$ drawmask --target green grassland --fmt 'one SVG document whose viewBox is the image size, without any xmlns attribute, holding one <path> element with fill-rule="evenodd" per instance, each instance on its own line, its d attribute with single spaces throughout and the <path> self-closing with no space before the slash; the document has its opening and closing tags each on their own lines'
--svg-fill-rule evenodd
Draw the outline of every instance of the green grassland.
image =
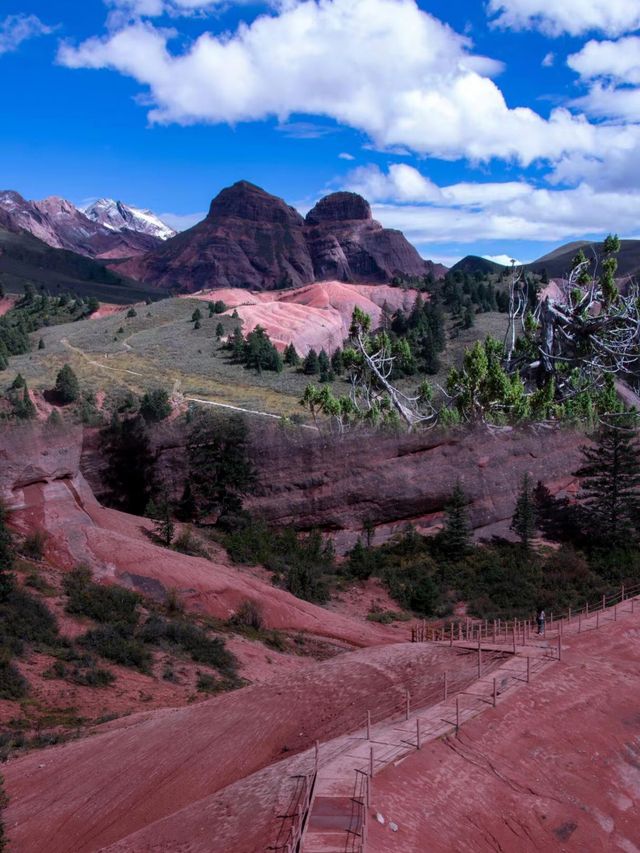
<svg viewBox="0 0 640 853">
<path fill-rule="evenodd" d="M 22 373 L 31 389 L 44 390 L 53 386 L 57 372 L 64 363 L 69 363 L 78 376 L 83 389 L 94 392 L 127 389 L 139 394 L 158 387 L 166 388 L 170 392 L 280 415 L 304 415 L 299 400 L 309 380 L 317 383 L 318 377 L 308 377 L 298 370 L 286 367 L 282 373 L 265 372 L 260 375 L 230 361 L 229 354 L 215 338 L 215 328 L 220 321 L 229 333 L 239 321 L 227 315 L 207 316 L 206 304 L 198 300 L 170 298 L 152 304 L 136 306 L 137 316 L 128 319 L 126 308 L 111 316 L 43 328 L 32 335 L 33 349 L 29 354 L 11 357 L 9 368 L 0 375 L 0 388 L 6 388 L 17 372 Z M 469 329 L 458 328 L 459 324 L 449 320 L 447 349 L 441 355 L 441 368 L 438 375 L 428 378 L 437 383 L 444 383 L 449 366 L 459 363 L 465 347 L 490 333 L 502 337 L 508 320 L 503 313 L 477 314 L 475 326 Z M 348 384 L 339 377 L 333 384 L 335 394 L 348 393 Z M 195 329 L 190 316 L 199 307 L 203 315 L 200 329 Z M 403 382 L 408 390 L 419 385 L 419 377 L 413 376 Z M 44 341 L 44 349 L 36 349 L 40 336 Z"/>
</svg>

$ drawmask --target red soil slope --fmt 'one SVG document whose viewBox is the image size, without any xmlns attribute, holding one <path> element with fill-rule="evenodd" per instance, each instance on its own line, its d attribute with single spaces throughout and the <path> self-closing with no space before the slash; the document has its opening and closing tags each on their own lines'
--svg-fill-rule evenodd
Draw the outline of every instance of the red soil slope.
<svg viewBox="0 0 640 853">
<path fill-rule="evenodd" d="M 256 293 L 240 289 L 227 288 L 197 293 L 190 297 L 210 301 L 223 300 L 230 310 L 236 309 L 243 322 L 243 331 L 246 335 L 258 325 L 262 326 L 279 349 L 292 342 L 298 353 L 304 355 L 312 348 L 331 352 L 340 347 L 347 336 L 353 310 L 356 306 L 371 316 L 374 328 L 380 325 L 383 307 L 386 301 L 391 313 L 400 309 L 411 311 L 417 292 L 384 285 L 356 285 L 334 281 L 311 284 L 294 290 Z"/>
<path fill-rule="evenodd" d="M 20 853 L 41 853 L 43 837 L 47 839 L 47 853 L 80 853 L 97 850 L 148 827 L 143 845 L 124 843 L 121 850 L 214 850 L 228 853 L 264 849 L 275 824 L 274 802 L 282 785 L 289 790 L 291 767 L 277 765 L 261 779 L 249 779 L 237 790 L 221 794 L 216 803 L 227 802 L 228 810 L 188 808 L 287 756 L 309 748 L 316 739 L 324 741 L 362 726 L 366 710 L 386 707 L 394 696 L 400 705 L 406 690 L 421 691 L 430 680 L 439 685 L 445 669 L 473 680 L 475 659 L 456 650 L 420 644 L 402 644 L 344 654 L 268 685 L 253 686 L 189 707 L 140 714 L 105 725 L 99 735 L 10 761 L 2 770 L 11 802 L 4 816 L 11 840 Z M 247 826 L 262 827 L 262 849 L 237 842 Z M 206 825 L 209 846 L 190 846 L 190 840 Z M 225 847 L 215 842 L 216 838 L 235 839 Z M 171 837 L 181 839 L 179 848 L 168 842 Z M 166 818 L 161 828 L 150 826 Z"/>
<path fill-rule="evenodd" d="M 387 642 L 406 636 L 404 627 L 379 625 L 331 612 L 299 599 L 251 573 L 230 564 L 222 553 L 215 561 L 185 555 L 157 546 L 149 537 L 150 521 L 100 507 L 83 476 L 79 472 L 81 437 L 34 426 L 26 429 L 5 429 L 0 434 L 0 492 L 12 510 L 12 521 L 21 532 L 28 533 L 38 528 L 48 534 L 48 557 L 54 566 L 70 568 L 81 563 L 90 565 L 99 579 L 131 587 L 148 596 L 163 598 L 169 589 L 175 589 L 190 609 L 225 619 L 229 618 L 246 599 L 257 600 L 261 606 L 266 627 L 290 631 L 300 631 L 339 641 L 352 646 L 363 646 Z"/>
<path fill-rule="evenodd" d="M 383 826 L 372 819 L 368 846 L 372 853 L 409 853 L 426 850 L 435 853 L 497 851 L 637 851 L 640 847 L 640 726 L 638 678 L 640 671 L 640 612 L 598 630 L 564 639 L 563 660 L 551 667 L 531 688 L 518 691 L 501 705 L 463 726 L 459 737 L 433 743 L 394 768 L 387 769 L 375 778 L 372 815 L 378 812 L 386 819 Z M 398 825 L 398 832 L 389 830 L 389 820 Z"/>
</svg>

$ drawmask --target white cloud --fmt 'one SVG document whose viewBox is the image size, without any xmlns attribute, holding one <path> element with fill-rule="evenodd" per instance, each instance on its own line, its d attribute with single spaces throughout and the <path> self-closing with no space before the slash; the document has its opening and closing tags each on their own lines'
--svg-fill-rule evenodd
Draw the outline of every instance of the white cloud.
<svg viewBox="0 0 640 853">
<path fill-rule="evenodd" d="M 351 161 L 355 160 L 355 157 L 351 154 L 346 152 L 342 152 L 338 154 L 338 158 L 344 160 Z"/>
<path fill-rule="evenodd" d="M 200 213 L 186 214 L 163 213 L 158 215 L 160 220 L 178 232 L 186 230 L 204 219 L 206 215 L 205 211 Z"/>
<path fill-rule="evenodd" d="M 462 183 L 438 187 L 411 167 L 403 166 L 402 181 L 398 181 L 397 167 L 391 166 L 385 174 L 374 165 L 353 170 L 344 181 L 345 188 L 361 192 L 372 201 L 374 214 L 384 225 L 402 230 L 410 240 L 420 245 L 448 243 L 475 243 L 481 240 L 520 240 L 554 242 L 589 235 L 601 235 L 613 230 L 622 233 L 635 233 L 640 216 L 640 189 L 622 191 L 598 190 L 584 183 L 572 189 L 545 189 L 523 182 Z M 411 178 L 409 171 L 417 173 Z"/>
<path fill-rule="evenodd" d="M 276 130 L 291 138 L 304 139 L 313 139 L 320 138 L 337 132 L 341 129 L 335 126 L 325 125 L 316 122 L 300 121 L 295 121 L 291 122 L 285 122 L 278 125 Z"/>
<path fill-rule="evenodd" d="M 510 267 L 514 262 L 516 266 L 522 266 L 530 261 L 522 261 L 513 258 L 507 254 L 501 254 L 499 255 L 482 255 L 483 258 L 506 267 Z"/>
<path fill-rule="evenodd" d="M 576 36 L 592 31 L 600 31 L 610 36 L 617 36 L 632 32 L 640 27 L 640 5 L 637 0 L 489 0 L 488 9 L 489 14 L 497 16 L 493 22 L 496 26 L 518 30 L 529 29 L 538 29 L 550 36 L 558 36 L 564 33 Z"/>
<path fill-rule="evenodd" d="M 569 56 L 566 63 L 584 79 L 591 79 L 602 78 L 623 83 L 640 85 L 640 36 L 629 36 L 615 41 L 599 41 L 591 40 L 578 52 Z"/>
<path fill-rule="evenodd" d="M 190 14 L 205 11 L 221 4 L 222 0 L 105 0 L 108 6 L 122 13 L 122 17 L 117 16 L 111 19 L 117 22 L 123 20 L 124 17 L 134 18 L 149 17 L 156 17 L 166 14 L 173 15 Z"/>
<path fill-rule="evenodd" d="M 276 117 L 284 123 L 292 113 L 326 117 L 365 132 L 378 148 L 401 148 L 447 159 L 488 160 L 493 157 L 514 160 L 526 165 L 539 158 L 556 159 L 573 152 L 594 153 L 599 149 L 599 129 L 564 109 L 553 109 L 548 121 L 529 108 L 510 108 L 491 76 L 501 71 L 501 63 L 471 54 L 471 42 L 419 8 L 414 0 L 291 0 L 276 13 L 260 16 L 250 24 L 241 24 L 234 34 L 203 34 L 182 52 L 172 53 L 167 44 L 176 33 L 139 20 L 101 38 L 91 38 L 76 47 L 66 44 L 59 50 L 59 61 L 70 68 L 110 68 L 132 77 L 150 90 L 152 123 L 232 123 Z"/>
<path fill-rule="evenodd" d="M 555 62 L 555 53 L 549 51 L 544 57 L 541 63 L 543 67 L 552 67 Z"/>
<path fill-rule="evenodd" d="M 0 55 L 6 53 L 15 51 L 25 41 L 35 37 L 51 34 L 55 28 L 45 25 L 36 15 L 20 15 L 10 15 L 0 22 Z"/>
</svg>

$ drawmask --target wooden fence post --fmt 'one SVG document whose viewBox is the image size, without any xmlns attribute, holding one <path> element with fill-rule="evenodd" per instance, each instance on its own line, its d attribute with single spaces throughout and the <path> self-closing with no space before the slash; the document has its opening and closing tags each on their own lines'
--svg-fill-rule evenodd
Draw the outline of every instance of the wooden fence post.
<svg viewBox="0 0 640 853">
<path fill-rule="evenodd" d="M 600 612 L 598 609 L 596 612 L 596 628 L 599 628 L 599 618 Z"/>
<path fill-rule="evenodd" d="M 481 637 L 479 635 L 478 640 L 478 678 L 482 677 L 481 676 L 482 664 Z"/>
<path fill-rule="evenodd" d="M 372 780 L 374 773 L 374 749 L 372 746 L 370 749 L 369 774 L 369 775 Z"/>
<path fill-rule="evenodd" d="M 562 639 L 560 634 L 558 634 L 558 660 L 562 660 L 562 644 L 561 639 Z"/>
<path fill-rule="evenodd" d="M 495 677 L 493 680 L 493 707 L 495 708 L 497 705 L 497 681 Z"/>
</svg>

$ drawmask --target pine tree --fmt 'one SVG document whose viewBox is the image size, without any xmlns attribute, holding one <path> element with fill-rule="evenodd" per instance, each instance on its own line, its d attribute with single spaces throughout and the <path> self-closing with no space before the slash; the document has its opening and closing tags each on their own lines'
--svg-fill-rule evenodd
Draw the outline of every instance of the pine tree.
<svg viewBox="0 0 640 853">
<path fill-rule="evenodd" d="M 342 350 L 339 348 L 334 351 L 331 357 L 331 368 L 334 374 L 340 376 L 344 371 L 344 363 Z"/>
<path fill-rule="evenodd" d="M 175 533 L 175 526 L 173 521 L 171 504 L 165 494 L 158 502 L 152 500 L 148 503 L 145 514 L 154 521 L 154 531 L 156 535 L 166 547 L 170 547 L 173 541 Z"/>
<path fill-rule="evenodd" d="M 191 320 L 195 323 L 199 322 L 202 318 L 202 314 L 199 308 L 197 308 L 193 311 Z"/>
<path fill-rule="evenodd" d="M 531 486 L 529 475 L 525 474 L 522 481 L 521 490 L 517 500 L 511 523 L 510 528 L 519 538 L 522 546 L 524 550 L 529 550 L 531 540 L 535 534 L 537 521 L 536 506 Z"/>
<path fill-rule="evenodd" d="M 640 450 L 635 429 L 635 416 L 628 415 L 615 421 L 604 422 L 596 436 L 596 445 L 581 448 L 585 464 L 575 473 L 581 480 L 582 509 L 586 522 L 585 527 L 591 535 L 617 545 L 637 534 L 640 523 Z"/>
<path fill-rule="evenodd" d="M 216 337 L 218 340 L 222 338 L 225 334 L 225 330 L 223 324 L 220 322 L 218 322 L 215 332 Z"/>
<path fill-rule="evenodd" d="M 312 347 L 309 351 L 303 362 L 303 371 L 305 375 L 313 375 L 318 374 L 320 370 L 317 352 Z"/>
<path fill-rule="evenodd" d="M 55 398 L 63 405 L 77 401 L 80 395 L 80 388 L 77 376 L 69 364 L 65 364 L 57 374 L 54 390 Z"/>
<path fill-rule="evenodd" d="M 445 508 L 446 517 L 441 536 L 441 540 L 447 552 L 454 558 L 461 558 L 469 549 L 471 534 L 471 527 L 467 507 L 467 498 L 458 480 L 450 499 Z"/>
<path fill-rule="evenodd" d="M 294 367 L 298 366 L 300 362 L 300 358 L 292 342 L 286 346 L 283 354 L 284 358 L 284 363 L 290 366 Z"/>
<path fill-rule="evenodd" d="M 8 527 L 8 511 L 4 503 L 0 500 L 0 602 L 4 601 L 9 594 L 14 588 L 14 583 L 12 573 L 14 554 L 13 538 Z"/>
</svg>

